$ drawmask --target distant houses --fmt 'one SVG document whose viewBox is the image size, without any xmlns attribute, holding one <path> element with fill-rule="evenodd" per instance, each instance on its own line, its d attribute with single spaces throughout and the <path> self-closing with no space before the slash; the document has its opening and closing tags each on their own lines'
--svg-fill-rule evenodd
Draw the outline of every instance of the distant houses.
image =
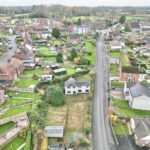
<svg viewBox="0 0 150 150">
<path fill-rule="evenodd" d="M 90 93 L 90 84 L 87 82 L 76 81 L 74 78 L 70 78 L 65 82 L 64 86 L 65 92 L 65 94 L 70 94 L 71 95 L 75 94 Z"/>
</svg>

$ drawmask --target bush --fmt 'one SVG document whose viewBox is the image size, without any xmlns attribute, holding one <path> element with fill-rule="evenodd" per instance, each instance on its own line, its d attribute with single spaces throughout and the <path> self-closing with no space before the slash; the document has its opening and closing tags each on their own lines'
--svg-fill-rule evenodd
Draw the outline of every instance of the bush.
<svg viewBox="0 0 150 150">
<path fill-rule="evenodd" d="M 90 141 L 87 139 L 83 139 L 85 140 L 81 140 L 79 144 L 81 147 L 85 147 L 90 146 Z"/>
<path fill-rule="evenodd" d="M 85 128 L 84 127 L 84 131 L 87 136 L 91 131 L 91 128 L 87 128 L 89 127 Z"/>
</svg>

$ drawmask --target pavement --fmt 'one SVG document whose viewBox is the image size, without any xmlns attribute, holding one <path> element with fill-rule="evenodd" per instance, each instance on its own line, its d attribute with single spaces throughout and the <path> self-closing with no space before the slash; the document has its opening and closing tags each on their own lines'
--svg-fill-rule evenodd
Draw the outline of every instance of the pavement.
<svg viewBox="0 0 150 150">
<path fill-rule="evenodd" d="M 8 37 L 4 37 L 10 39 L 11 42 L 10 42 L 12 46 L 12 48 L 11 49 L 7 49 L 9 50 L 1 56 L 0 57 L 0 65 L 1 65 L 7 62 L 9 58 L 10 59 L 12 57 L 17 49 L 17 45 L 15 40 L 15 36 L 12 36 Z"/>
<path fill-rule="evenodd" d="M 93 102 L 92 123 L 92 149 L 95 150 L 110 150 L 111 148 L 111 141 L 113 144 L 113 141 L 109 125 L 107 110 L 108 106 L 108 83 L 109 79 L 108 74 L 109 68 L 108 70 L 109 64 L 109 60 L 106 53 L 107 50 L 105 46 L 102 38 L 99 38 L 98 43 L 97 41 L 96 56 L 96 65 L 95 70 L 96 68 L 95 85 L 94 98 Z"/>
</svg>

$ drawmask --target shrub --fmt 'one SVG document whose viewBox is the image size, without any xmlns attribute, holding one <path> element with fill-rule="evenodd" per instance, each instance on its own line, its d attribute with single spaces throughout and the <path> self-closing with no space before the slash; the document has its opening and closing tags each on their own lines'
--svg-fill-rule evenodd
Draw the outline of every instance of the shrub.
<svg viewBox="0 0 150 150">
<path fill-rule="evenodd" d="M 31 135 L 31 130 L 28 130 L 26 141 L 25 147 L 24 150 L 31 150 L 31 139 L 32 133 Z"/>
</svg>

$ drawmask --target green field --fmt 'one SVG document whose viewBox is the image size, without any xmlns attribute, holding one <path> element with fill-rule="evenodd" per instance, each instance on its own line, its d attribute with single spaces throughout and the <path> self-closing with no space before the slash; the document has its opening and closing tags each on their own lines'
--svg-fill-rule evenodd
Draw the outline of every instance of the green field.
<svg viewBox="0 0 150 150">
<path fill-rule="evenodd" d="M 118 107 L 128 107 L 129 105 L 128 106 L 128 101 L 121 100 L 115 99 L 112 100 L 113 105 L 117 106 Z"/>
<path fill-rule="evenodd" d="M 39 80 L 35 80 L 31 78 L 20 78 L 20 79 L 16 81 L 16 85 L 20 88 L 27 88 L 31 85 L 36 85 L 38 81 Z"/>
<path fill-rule="evenodd" d="M 5 146 L 2 150 L 17 150 L 24 142 L 25 144 L 25 140 L 24 140 L 19 137 L 17 137 L 14 139 Z"/>
<path fill-rule="evenodd" d="M 46 46 L 38 46 L 37 49 L 39 50 L 38 54 L 42 56 L 51 56 L 55 54 L 52 54 L 50 48 Z"/>
<path fill-rule="evenodd" d="M 15 122 L 12 121 L 1 125 L 0 126 L 0 135 L 6 132 L 10 129 L 15 126 Z"/>
<path fill-rule="evenodd" d="M 144 16 L 140 16 L 132 15 L 127 15 L 126 18 L 128 20 L 134 20 L 146 18 Z"/>
<path fill-rule="evenodd" d="M 20 114 L 18 113 L 28 112 L 32 109 L 32 105 L 24 105 L 26 106 L 17 107 L 13 109 L 10 109 L 4 113 L 5 114 L 1 116 L 0 119 L 1 119 L 15 115 Z"/>
<path fill-rule="evenodd" d="M 124 82 L 112 81 L 111 82 L 111 86 L 114 87 L 123 87 L 124 86 Z"/>
<path fill-rule="evenodd" d="M 95 65 L 96 61 L 96 52 L 94 48 L 94 47 L 91 42 L 86 42 L 85 46 L 86 44 L 86 48 L 87 52 L 90 52 L 92 54 L 85 57 L 88 59 L 89 61 L 90 59 L 91 65 Z"/>
</svg>

